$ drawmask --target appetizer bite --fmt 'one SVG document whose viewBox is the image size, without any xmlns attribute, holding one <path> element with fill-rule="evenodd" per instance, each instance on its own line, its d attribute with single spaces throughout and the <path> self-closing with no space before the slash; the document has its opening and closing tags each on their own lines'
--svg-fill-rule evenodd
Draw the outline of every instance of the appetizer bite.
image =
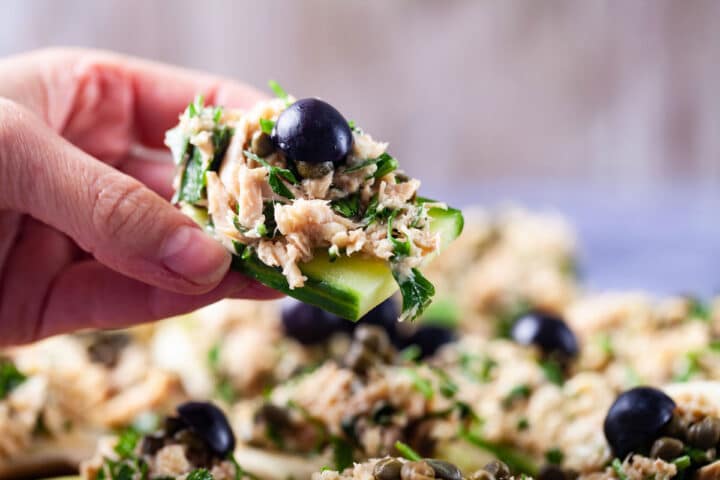
<svg viewBox="0 0 720 480">
<path fill-rule="evenodd" d="M 430 303 L 435 289 L 418 269 L 461 233 L 463 221 L 460 211 L 418 197 L 419 181 L 400 172 L 397 160 L 387 152 L 388 145 L 377 141 L 349 122 L 332 106 L 317 98 L 293 99 L 273 83 L 279 98 L 258 103 L 249 112 L 205 106 L 202 97 L 191 103 L 181 116 L 179 125 L 167 133 L 166 142 L 178 164 L 175 201 L 235 255 L 234 266 L 248 275 L 287 294 L 351 320 L 356 320 L 400 288 L 403 300 L 400 319 L 415 319 Z"/>
</svg>

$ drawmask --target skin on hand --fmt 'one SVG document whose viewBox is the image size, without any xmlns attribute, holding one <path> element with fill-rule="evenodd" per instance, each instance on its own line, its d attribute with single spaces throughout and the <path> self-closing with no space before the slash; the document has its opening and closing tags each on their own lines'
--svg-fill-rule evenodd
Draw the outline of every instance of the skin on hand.
<svg viewBox="0 0 720 480">
<path fill-rule="evenodd" d="M 180 314 L 229 296 L 237 298 L 277 298 L 277 293 L 228 269 L 231 255 L 168 202 L 174 168 L 168 154 L 162 153 L 164 132 L 178 122 L 178 116 L 197 93 L 205 96 L 207 102 L 246 108 L 262 97 L 255 90 L 220 78 L 104 52 L 49 49 L 0 61 L 0 287 L 0 344 L 16 344 L 82 328 L 115 328 Z"/>
</svg>

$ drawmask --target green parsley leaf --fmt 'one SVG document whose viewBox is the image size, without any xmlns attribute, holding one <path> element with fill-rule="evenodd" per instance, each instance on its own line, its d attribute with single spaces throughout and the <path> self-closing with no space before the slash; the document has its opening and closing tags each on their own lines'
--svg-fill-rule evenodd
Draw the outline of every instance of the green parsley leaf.
<svg viewBox="0 0 720 480">
<path fill-rule="evenodd" d="M 684 366 L 682 371 L 681 371 L 673 377 L 673 381 L 678 382 L 686 382 L 696 375 L 702 371 L 702 368 L 699 359 L 699 352 L 688 352 L 685 356 Z"/>
<path fill-rule="evenodd" d="M 370 178 L 380 178 L 395 170 L 399 167 L 398 161 L 393 157 L 386 153 L 384 153 L 375 158 L 365 160 L 360 163 L 344 169 L 344 173 L 350 173 L 364 169 L 372 165 L 376 165 L 376 170 Z"/>
<path fill-rule="evenodd" d="M 414 344 L 407 347 L 400 352 L 400 357 L 404 360 L 410 362 L 415 362 L 420 359 L 422 353 L 421 348 Z"/>
<path fill-rule="evenodd" d="M 139 432 L 132 428 L 127 428 L 119 434 L 117 442 L 114 448 L 115 451 L 121 459 L 127 459 L 133 457 L 135 449 L 141 436 Z"/>
<path fill-rule="evenodd" d="M 562 450 L 558 448 L 551 448 L 545 452 L 545 457 L 546 461 L 550 464 L 557 465 L 561 465 L 564 459 L 564 454 Z"/>
<path fill-rule="evenodd" d="M 25 375 L 19 371 L 13 362 L 7 359 L 0 360 L 0 399 L 4 399 L 8 394 L 27 379 Z"/>
<path fill-rule="evenodd" d="M 508 465 L 513 471 L 525 473 L 532 476 L 536 476 L 539 469 L 532 458 L 510 447 L 492 442 L 480 436 L 470 432 L 465 431 L 460 433 L 460 437 L 472 445 L 490 453 L 498 459 Z"/>
<path fill-rule="evenodd" d="M 219 370 L 220 352 L 220 343 L 218 342 L 213 345 L 208 352 L 207 356 L 209 368 L 214 372 L 216 372 Z"/>
<path fill-rule="evenodd" d="M 521 384 L 514 387 L 502 400 L 502 406 L 505 408 L 510 408 L 517 401 L 523 399 L 527 399 L 531 393 L 531 388 L 525 384 Z"/>
<path fill-rule="evenodd" d="M 525 417 L 521 417 L 518 421 L 516 426 L 518 431 L 524 431 L 528 429 L 529 427 L 529 422 L 527 418 Z"/>
<path fill-rule="evenodd" d="M 268 85 L 269 87 L 277 97 L 285 101 L 286 105 L 290 105 L 290 99 L 288 94 L 277 82 L 273 80 L 269 80 Z"/>
<path fill-rule="evenodd" d="M 612 461 L 611 465 L 616 474 L 620 480 L 628 480 L 628 478 L 624 471 L 622 464 L 622 462 L 617 458 L 616 458 Z"/>
<path fill-rule="evenodd" d="M 275 122 L 272 120 L 261 118 L 259 121 L 260 126 L 263 133 L 270 135 L 272 132 Z"/>
<path fill-rule="evenodd" d="M 358 191 L 343 198 L 331 201 L 330 206 L 336 212 L 346 218 L 353 218 L 359 215 L 360 207 L 360 197 Z"/>
<path fill-rule="evenodd" d="M 692 318 L 698 319 L 705 322 L 709 322 L 712 318 L 712 312 L 708 305 L 699 299 L 694 297 L 689 298 L 690 306 L 689 317 Z"/>
<path fill-rule="evenodd" d="M 283 182 L 283 179 L 293 184 L 298 184 L 299 182 L 295 176 L 290 170 L 277 167 L 271 165 L 266 161 L 252 152 L 245 150 L 244 152 L 245 156 L 259 163 L 263 166 L 268 169 L 269 173 L 268 182 L 273 192 L 282 197 L 292 199 L 296 198 Z"/>
<path fill-rule="evenodd" d="M 435 288 L 420 272 L 417 268 L 412 268 L 409 274 L 405 274 L 393 265 L 392 272 L 394 277 L 399 286 L 402 297 L 402 311 L 400 317 L 401 321 L 407 319 L 413 320 L 419 316 L 431 302 L 435 292 Z"/>
<path fill-rule="evenodd" d="M 539 361 L 539 365 L 543 371 L 547 380 L 552 383 L 559 386 L 564 383 L 564 375 L 563 370 L 560 364 L 556 360 L 550 359 Z"/>
<path fill-rule="evenodd" d="M 186 480 L 214 480 L 213 476 L 207 469 L 201 468 L 203 469 L 198 469 L 194 470 L 187 475 Z"/>
<path fill-rule="evenodd" d="M 437 367 L 431 367 L 431 371 L 433 371 L 438 377 L 440 381 L 439 389 L 442 395 L 448 398 L 452 398 L 459 390 L 458 386 L 450 377 L 445 371 Z"/>
<path fill-rule="evenodd" d="M 414 388 L 423 395 L 426 399 L 430 399 L 433 397 L 434 393 L 431 382 L 427 379 L 420 376 L 418 372 L 414 369 L 408 368 L 404 370 L 406 374 L 410 376 L 412 380 Z"/>
<path fill-rule="evenodd" d="M 682 471 L 690 467 L 692 462 L 690 457 L 688 455 L 684 455 L 682 456 L 677 458 L 672 461 L 673 464 L 676 465 L 678 471 Z"/>
<path fill-rule="evenodd" d="M 340 472 L 351 466 L 353 463 L 353 448 L 349 442 L 339 437 L 332 437 L 331 442 L 333 455 L 333 459 L 335 464 L 335 469 Z"/>
<path fill-rule="evenodd" d="M 213 119 L 213 120 L 216 124 L 219 123 L 222 118 L 223 112 L 223 107 L 219 106 L 216 106 L 214 110 Z"/>
<path fill-rule="evenodd" d="M 394 445 L 395 449 L 405 458 L 412 461 L 421 461 L 423 458 L 408 445 L 400 441 L 396 441 Z"/>
</svg>

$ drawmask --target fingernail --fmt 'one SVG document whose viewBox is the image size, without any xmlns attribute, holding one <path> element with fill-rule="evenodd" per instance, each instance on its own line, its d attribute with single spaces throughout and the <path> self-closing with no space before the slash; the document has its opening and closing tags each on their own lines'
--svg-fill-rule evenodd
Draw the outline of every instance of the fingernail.
<svg viewBox="0 0 720 480">
<path fill-rule="evenodd" d="M 228 270 L 230 262 L 230 255 L 220 244 L 205 234 L 199 229 L 187 226 L 182 226 L 172 233 L 162 246 L 161 253 L 161 261 L 166 268 L 183 277 L 190 282 L 199 285 L 211 285 L 220 281 Z"/>
</svg>

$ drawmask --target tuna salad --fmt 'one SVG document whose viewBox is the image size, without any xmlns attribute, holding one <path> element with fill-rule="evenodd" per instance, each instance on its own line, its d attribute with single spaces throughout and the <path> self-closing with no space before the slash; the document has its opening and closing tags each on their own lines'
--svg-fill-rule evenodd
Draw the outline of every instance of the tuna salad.
<svg viewBox="0 0 720 480">
<path fill-rule="evenodd" d="M 301 266 L 319 257 L 328 262 L 352 256 L 386 263 L 403 295 L 402 319 L 415 319 L 431 301 L 435 289 L 419 270 L 425 260 L 440 250 L 443 233 L 433 226 L 432 210 L 441 215 L 448 214 L 446 205 L 425 201 L 417 196 L 420 182 L 398 170 L 398 161 L 387 152 L 388 144 L 376 140 L 348 121 L 330 104 L 315 98 L 295 100 L 275 85 L 279 98 L 263 101 L 246 111 L 205 106 L 201 97 L 195 100 L 180 117 L 179 125 L 167 133 L 166 143 L 171 149 L 178 167 L 174 185 L 176 190 L 175 201 L 196 217 L 200 215 L 215 238 L 242 260 L 258 260 L 264 266 L 279 270 L 284 278 L 280 285 L 257 273 L 258 279 L 292 294 L 305 286 L 309 279 Z M 385 298 L 379 297 L 371 307 Z M 344 312 L 349 318 L 354 312 Z M 460 221 L 459 213 L 452 214 Z"/>
</svg>

